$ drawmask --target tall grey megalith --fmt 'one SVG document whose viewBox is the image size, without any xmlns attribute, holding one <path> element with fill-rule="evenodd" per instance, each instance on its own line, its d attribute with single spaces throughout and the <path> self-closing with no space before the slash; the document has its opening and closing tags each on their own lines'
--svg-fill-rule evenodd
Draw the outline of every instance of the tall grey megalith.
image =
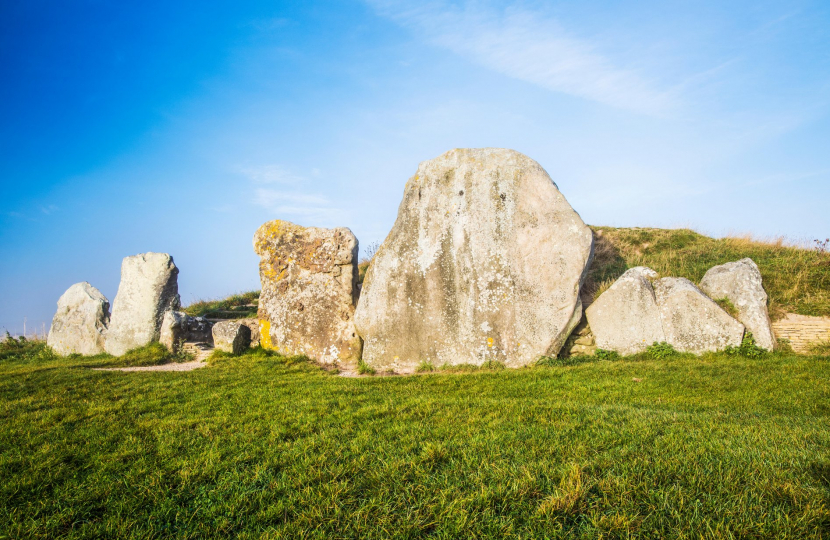
<svg viewBox="0 0 830 540">
<path fill-rule="evenodd" d="M 373 368 L 381 371 L 412 372 L 421 364 L 480 364 L 493 360 L 515 367 L 531 364 L 544 355 L 556 355 L 583 313 L 578 293 L 592 255 L 593 235 L 539 163 L 516 151 L 496 148 L 454 149 L 432 160 L 422 162 L 405 187 L 396 222 L 369 265 L 355 315 L 355 326 L 364 340 L 363 361 Z"/>
<path fill-rule="evenodd" d="M 122 263 L 120 284 L 113 305 L 113 310 L 106 340 L 106 352 L 118 357 L 131 349 L 143 346 L 153 341 L 159 340 L 161 326 L 165 311 L 178 309 L 180 302 L 177 282 L 178 270 L 170 254 L 149 252 L 125 258 Z"/>
</svg>

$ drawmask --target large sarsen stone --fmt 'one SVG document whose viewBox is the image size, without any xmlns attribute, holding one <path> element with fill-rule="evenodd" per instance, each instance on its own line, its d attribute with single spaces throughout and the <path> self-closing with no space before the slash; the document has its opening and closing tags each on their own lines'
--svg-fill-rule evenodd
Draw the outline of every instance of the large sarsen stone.
<svg viewBox="0 0 830 540">
<path fill-rule="evenodd" d="M 63 355 L 76 353 L 83 355 L 96 355 L 104 352 L 105 335 L 110 316 L 109 309 L 109 301 L 99 290 L 86 282 L 82 282 L 73 285 L 58 299 L 58 309 L 53 319 L 47 339 L 47 344 L 57 353 Z"/>
<path fill-rule="evenodd" d="M 358 241 L 348 228 L 323 229 L 311 227 L 305 228 L 286 221 L 276 220 L 263 224 L 254 235 L 254 249 L 261 258 L 260 275 L 262 290 L 259 302 L 258 316 L 261 330 L 260 345 L 293 355 L 304 355 L 324 363 L 338 363 L 345 368 L 355 368 L 360 357 L 362 342 L 354 327 L 354 313 L 357 296 L 357 263 Z"/>
<path fill-rule="evenodd" d="M 375 369 L 411 373 L 422 361 L 437 365 L 499 361 L 511 366 L 528 365 L 544 355 L 556 355 L 582 314 L 578 293 L 592 255 L 593 235 L 540 165 L 523 154 L 505 148 L 456 149 L 420 164 L 415 175 L 407 182 L 394 227 L 376 253 L 365 278 L 355 318 L 356 328 L 365 341 L 363 360 Z"/>
<path fill-rule="evenodd" d="M 712 298 L 718 300 L 726 298 L 734 305 L 737 311 L 737 318 L 752 333 L 757 345 L 771 351 L 776 343 L 767 307 L 767 296 L 762 284 L 762 278 L 759 268 L 751 258 L 745 258 L 738 261 L 716 266 L 707 271 L 700 283 L 700 288 Z"/>
<path fill-rule="evenodd" d="M 106 339 L 106 351 L 112 355 L 119 356 L 131 349 L 142 346 L 159 339 L 159 333 L 165 311 L 178 308 L 180 304 L 177 281 L 178 269 L 175 265 L 171 256 L 167 254 L 150 252 L 124 258 L 122 263 L 121 280 L 114 303 L 112 316 Z"/>
</svg>

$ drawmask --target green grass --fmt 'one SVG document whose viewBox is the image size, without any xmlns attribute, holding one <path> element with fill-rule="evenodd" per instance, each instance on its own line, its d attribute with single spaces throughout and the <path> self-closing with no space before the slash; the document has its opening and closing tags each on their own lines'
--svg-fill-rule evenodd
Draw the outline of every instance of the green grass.
<svg viewBox="0 0 830 540">
<path fill-rule="evenodd" d="M 221 319 L 235 319 L 256 317 L 258 308 L 250 306 L 257 306 L 261 291 L 250 291 L 248 292 L 232 295 L 224 299 L 216 300 L 199 300 L 182 309 L 187 315 Z"/>
<path fill-rule="evenodd" d="M 769 298 L 771 317 L 776 318 L 787 312 L 818 316 L 830 316 L 830 254 L 786 245 L 782 240 L 764 241 L 745 237 L 714 239 L 687 229 L 662 229 L 595 227 L 595 259 L 586 281 L 588 292 L 595 295 L 605 289 L 628 268 L 647 265 L 663 276 L 686 277 L 697 284 L 708 269 L 716 265 L 749 257 L 758 263 Z"/>
<path fill-rule="evenodd" d="M 175 362 L 183 362 L 191 360 L 192 356 L 184 352 L 172 353 L 164 346 L 156 341 L 145 346 L 130 350 L 120 357 L 115 357 L 108 354 L 101 354 L 93 356 L 70 355 L 64 360 L 74 362 L 83 367 L 132 367 L 160 365 Z M 9 360 L 31 362 L 37 363 L 59 359 L 43 341 L 26 340 L 25 338 L 14 338 L 7 335 L 5 340 L 0 343 L 0 361 Z"/>
<path fill-rule="evenodd" d="M 771 354 L 758 359 L 720 355 L 604 360 L 586 358 L 575 366 L 477 370 L 463 375 L 439 372 L 408 377 L 341 378 L 301 359 L 281 357 L 258 349 L 239 357 L 216 355 L 209 368 L 188 372 L 148 373 L 95 372 L 86 368 L 90 359 L 53 357 L 41 348 L 41 355 L 11 354 L 0 359 L 0 538 L 202 538 L 206 537 L 271 538 L 820 538 L 830 536 L 830 358 Z"/>
</svg>

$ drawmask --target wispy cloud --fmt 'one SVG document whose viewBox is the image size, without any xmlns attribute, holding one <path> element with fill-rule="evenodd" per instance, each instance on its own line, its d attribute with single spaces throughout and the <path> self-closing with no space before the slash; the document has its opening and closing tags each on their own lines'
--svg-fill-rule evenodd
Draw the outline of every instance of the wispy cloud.
<svg viewBox="0 0 830 540">
<path fill-rule="evenodd" d="M 334 206 L 327 198 L 314 194 L 278 190 L 266 188 L 257 188 L 255 192 L 253 203 L 272 212 L 277 216 L 295 217 L 326 221 L 328 221 L 342 213 L 340 209 Z"/>
<path fill-rule="evenodd" d="M 252 203 L 266 209 L 277 217 L 282 218 L 302 219 L 326 222 L 336 216 L 340 216 L 343 212 L 338 208 L 327 198 L 318 194 L 308 192 L 308 186 L 309 182 L 305 177 L 294 174 L 284 167 L 276 164 L 270 164 L 261 166 L 239 168 L 238 172 L 248 178 L 255 187 Z M 312 169 L 312 176 L 318 177 L 321 172 L 317 169 Z M 275 187 L 266 187 L 266 185 L 275 185 Z"/>
<path fill-rule="evenodd" d="M 271 164 L 251 167 L 240 167 L 237 172 L 255 183 L 262 184 L 301 184 L 304 180 L 302 177 L 295 175 L 278 165 Z"/>
<path fill-rule="evenodd" d="M 502 10 L 489 7 L 480 2 L 466 2 L 459 7 L 441 2 L 410 2 L 395 0 L 367 0 L 379 13 L 416 32 L 432 43 L 494 71 L 556 91 L 624 109 L 652 115 L 663 115 L 675 108 L 676 96 L 670 91 L 662 90 L 635 69 L 617 65 L 597 51 L 597 44 L 572 35 L 555 20 L 537 12 L 515 6 Z"/>
<path fill-rule="evenodd" d="M 44 214 L 48 215 L 58 210 L 58 206 L 51 204 L 44 206 L 40 206 L 40 211 Z"/>
</svg>

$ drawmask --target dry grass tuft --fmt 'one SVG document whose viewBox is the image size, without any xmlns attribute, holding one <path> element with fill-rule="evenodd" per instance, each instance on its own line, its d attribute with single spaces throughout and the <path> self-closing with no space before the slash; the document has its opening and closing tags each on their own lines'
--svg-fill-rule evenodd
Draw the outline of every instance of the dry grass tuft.
<svg viewBox="0 0 830 540">
<path fill-rule="evenodd" d="M 558 487 L 555 492 L 543 500 L 538 508 L 538 513 L 543 515 L 558 514 L 571 514 L 580 510 L 586 494 L 588 490 L 588 479 L 578 464 L 571 463 L 562 478 Z"/>
</svg>

